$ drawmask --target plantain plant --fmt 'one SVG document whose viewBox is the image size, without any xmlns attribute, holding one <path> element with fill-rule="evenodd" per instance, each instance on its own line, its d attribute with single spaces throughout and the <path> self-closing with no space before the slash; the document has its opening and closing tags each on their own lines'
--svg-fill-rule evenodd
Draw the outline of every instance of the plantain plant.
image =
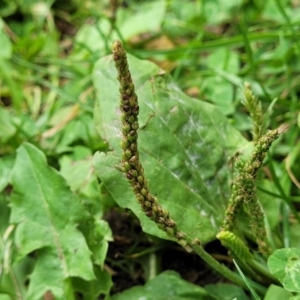
<svg viewBox="0 0 300 300">
<path fill-rule="evenodd" d="M 129 208 L 139 217 L 144 231 L 157 236 L 176 241 L 188 251 L 194 251 L 216 271 L 234 283 L 262 295 L 266 292 L 265 286 L 271 283 L 278 284 L 278 280 L 268 270 L 266 260 L 275 249 L 269 240 L 266 228 L 266 215 L 256 195 L 256 182 L 258 173 L 273 142 L 288 129 L 286 125 L 274 130 L 266 131 L 261 105 L 252 92 L 249 84 L 245 82 L 243 103 L 249 111 L 253 126 L 253 142 L 249 143 L 234 129 L 216 108 L 209 104 L 187 97 L 174 84 L 171 78 L 150 62 L 143 62 L 129 55 L 129 62 L 135 72 L 130 73 L 126 53 L 120 41 L 115 41 L 112 47 L 113 57 L 101 59 L 95 69 L 94 80 L 99 93 L 99 99 L 96 110 L 97 127 L 100 134 L 109 144 L 109 152 L 95 154 L 95 163 L 98 174 L 108 190 L 120 206 Z M 217 237 L 248 275 L 248 279 L 231 270 L 216 260 L 206 252 L 203 246 Z M 227 161 L 230 156 L 234 157 L 235 173 L 232 181 Z M 257 246 L 257 250 L 249 248 L 246 241 L 253 241 Z M 247 219 L 248 227 L 242 226 L 239 216 Z M 120 83 L 118 93 L 116 78 Z M 240 158 L 236 153 L 242 153 Z"/>
</svg>

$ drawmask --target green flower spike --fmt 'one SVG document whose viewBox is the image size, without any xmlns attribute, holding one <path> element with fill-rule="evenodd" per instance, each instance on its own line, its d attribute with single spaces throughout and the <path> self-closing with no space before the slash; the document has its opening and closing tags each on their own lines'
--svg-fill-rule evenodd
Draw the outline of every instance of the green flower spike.
<svg viewBox="0 0 300 300">
<path fill-rule="evenodd" d="M 263 115 L 260 102 L 257 99 L 253 94 L 249 83 L 245 83 L 243 103 L 250 113 L 251 118 L 253 125 L 253 139 L 255 143 L 255 148 L 249 160 L 245 162 L 237 160 L 235 165 L 239 173 L 233 183 L 232 192 L 225 214 L 225 216 L 221 231 L 232 231 L 236 217 L 242 205 L 250 218 L 250 225 L 261 253 L 266 256 L 270 253 L 270 249 L 267 238 L 264 220 L 264 214 L 256 196 L 256 187 L 255 183 L 258 171 L 262 165 L 265 156 L 273 142 L 283 133 L 289 128 L 285 125 L 281 125 L 279 129 L 269 131 L 263 135 Z"/>
<path fill-rule="evenodd" d="M 264 213 L 257 199 L 256 194 L 256 187 L 255 182 L 259 168 L 261 167 L 266 154 L 272 144 L 280 135 L 280 132 L 277 128 L 276 130 L 268 131 L 267 133 L 260 137 L 256 144 L 254 151 L 249 161 L 246 163 L 239 180 L 241 185 L 240 190 L 240 194 L 244 194 L 244 207 L 250 217 L 250 225 L 253 233 L 256 238 L 257 243 L 260 250 L 264 255 L 268 256 L 270 253 L 270 248 L 268 244 L 267 236 L 265 226 L 264 217 Z"/>
<path fill-rule="evenodd" d="M 136 198 L 140 205 L 146 216 L 153 220 L 159 227 L 173 237 L 177 238 L 178 242 L 185 245 L 187 244 L 183 237 L 183 234 L 177 230 L 176 223 L 169 217 L 169 213 L 162 208 L 158 203 L 156 198 L 150 193 L 147 181 L 146 181 L 143 167 L 139 159 L 138 144 L 137 145 L 139 124 L 138 121 L 139 107 L 138 102 L 138 98 L 136 94 L 129 69 L 125 50 L 124 50 L 120 41 L 115 41 L 112 48 L 113 56 L 118 74 L 118 80 L 120 84 L 120 108 L 122 115 L 122 139 L 121 146 L 123 151 L 122 158 L 122 170 L 125 174 L 134 191 Z"/>
<path fill-rule="evenodd" d="M 266 256 L 270 253 L 270 248 L 268 244 L 264 220 L 264 214 L 256 196 L 256 187 L 255 183 L 258 171 L 262 165 L 264 157 L 272 144 L 285 129 L 280 128 L 275 130 L 269 131 L 258 139 L 256 143 L 255 148 L 249 160 L 242 164 L 239 162 L 239 174 L 233 183 L 232 193 L 225 215 L 224 223 L 220 231 L 231 231 L 236 217 L 242 205 L 243 205 L 250 219 L 250 225 L 261 253 Z"/>
<path fill-rule="evenodd" d="M 231 250 L 239 259 L 244 260 L 249 260 L 253 259 L 253 257 L 249 250 L 246 246 L 241 239 L 231 232 L 227 231 L 220 231 L 222 232 L 218 233 L 217 238 L 221 241 L 222 245 Z"/>
</svg>

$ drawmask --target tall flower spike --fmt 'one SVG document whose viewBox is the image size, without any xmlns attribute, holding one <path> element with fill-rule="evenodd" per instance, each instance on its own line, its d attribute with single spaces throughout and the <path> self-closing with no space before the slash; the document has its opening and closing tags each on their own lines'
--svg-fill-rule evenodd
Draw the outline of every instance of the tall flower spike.
<svg viewBox="0 0 300 300">
<path fill-rule="evenodd" d="M 237 214 L 241 206 L 243 205 L 249 216 L 251 229 L 255 237 L 260 251 L 266 256 L 269 254 L 270 250 L 267 239 L 264 220 L 264 214 L 256 196 L 256 187 L 255 183 L 258 171 L 262 165 L 264 157 L 272 144 L 284 130 L 282 129 L 277 129 L 275 130 L 269 131 L 258 139 L 256 143 L 255 148 L 249 160 L 244 163 L 239 163 L 239 173 L 233 184 L 232 193 L 225 215 L 223 225 L 220 231 L 231 231 Z"/>
<path fill-rule="evenodd" d="M 120 84 L 120 105 L 122 124 L 122 139 L 121 146 L 123 151 L 122 158 L 122 165 L 121 169 L 125 173 L 128 180 L 133 189 L 135 196 L 146 216 L 153 220 L 157 225 L 169 235 L 176 238 L 181 245 L 186 246 L 187 242 L 186 242 L 182 233 L 177 230 L 176 223 L 169 217 L 169 213 L 159 205 L 156 198 L 150 193 L 148 184 L 145 178 L 144 170 L 139 158 L 138 145 L 138 131 L 139 125 L 138 120 L 139 108 L 138 99 L 128 66 L 126 54 L 120 41 L 115 41 L 112 47 L 113 57 L 118 74 L 118 80 Z"/>
<path fill-rule="evenodd" d="M 253 233 L 256 238 L 257 243 L 261 252 L 266 256 L 270 253 L 270 249 L 268 243 L 264 220 L 264 214 L 256 196 L 256 187 L 255 182 L 257 175 L 258 171 L 262 164 L 265 156 L 274 141 L 279 137 L 280 133 L 278 129 L 272 130 L 260 137 L 256 144 L 255 148 L 251 157 L 243 169 L 243 172 L 241 172 L 240 183 L 242 188 L 241 192 L 245 193 L 244 202 L 244 206 L 250 217 L 250 225 Z"/>
</svg>

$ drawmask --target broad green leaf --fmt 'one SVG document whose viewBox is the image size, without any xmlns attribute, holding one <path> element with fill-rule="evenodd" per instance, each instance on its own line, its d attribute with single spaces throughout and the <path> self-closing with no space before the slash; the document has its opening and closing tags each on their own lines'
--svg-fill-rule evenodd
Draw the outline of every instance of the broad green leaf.
<svg viewBox="0 0 300 300">
<path fill-rule="evenodd" d="M 211 300 L 216 299 L 209 295 L 207 291 L 201 287 L 190 283 L 180 278 L 179 274 L 173 271 L 165 271 L 157 276 L 152 280 L 148 282 L 143 286 L 137 286 L 115 295 L 111 297 L 111 300 L 129 300 L 127 299 L 160 300 L 172 299 L 177 300 Z"/>
<path fill-rule="evenodd" d="M 15 235 L 15 241 L 20 259 L 36 250 L 37 261 L 30 278 L 29 288 L 26 299 L 39 299 L 49 289 L 57 299 L 69 299 L 67 295 L 72 292 L 72 286 L 69 278 L 75 276 L 87 280 L 95 279 L 91 259 L 91 253 L 87 246 L 84 236 L 77 228 L 78 222 L 85 216 L 85 212 L 77 197 L 71 192 L 63 178 L 59 175 L 57 171 L 47 165 L 45 155 L 31 144 L 26 143 L 18 149 L 17 157 L 12 176 L 13 185 L 11 223 L 18 224 Z"/>
<path fill-rule="evenodd" d="M 171 216 L 177 223 L 180 229 L 194 238 L 199 237 L 203 243 L 213 240 L 223 219 L 224 211 L 230 192 L 230 182 L 232 178 L 232 174 L 229 164 L 229 160 L 236 150 L 243 148 L 247 143 L 237 131 L 232 127 L 224 116 L 215 106 L 189 97 L 180 90 L 168 75 L 164 75 L 158 67 L 152 63 L 129 56 L 129 62 L 140 103 L 139 129 L 139 145 L 140 155 L 152 193 L 157 196 L 161 205 L 169 211 Z M 94 75 L 94 84 L 98 91 L 98 96 L 95 113 L 96 125 L 100 136 L 109 143 L 110 150 L 107 154 L 98 152 L 95 156 L 95 164 L 97 173 L 109 192 L 120 206 L 130 208 L 140 218 L 143 229 L 147 232 L 160 237 L 166 237 L 142 212 L 126 179 L 114 166 L 120 162 L 121 152 L 120 146 L 121 132 L 118 85 L 116 72 L 111 57 L 105 57 L 96 64 Z"/>
<path fill-rule="evenodd" d="M 300 293 L 300 249 L 296 248 L 287 248 L 285 249 L 279 249 L 275 251 L 268 259 L 268 267 L 271 273 L 282 283 L 284 287 L 287 291 L 296 292 Z"/>
</svg>

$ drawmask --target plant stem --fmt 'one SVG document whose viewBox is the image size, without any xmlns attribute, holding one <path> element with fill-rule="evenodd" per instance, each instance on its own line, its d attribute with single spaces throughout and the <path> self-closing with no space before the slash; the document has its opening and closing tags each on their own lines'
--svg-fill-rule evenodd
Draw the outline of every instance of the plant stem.
<svg viewBox="0 0 300 300">
<path fill-rule="evenodd" d="M 205 251 L 202 246 L 186 238 L 188 242 L 188 244 L 204 261 L 217 272 L 235 284 L 240 286 L 248 290 L 248 288 L 246 284 L 240 276 L 225 266 L 221 264 Z M 266 288 L 256 283 L 251 281 L 253 285 L 252 287 L 259 293 L 263 295 L 266 293 Z"/>
</svg>

